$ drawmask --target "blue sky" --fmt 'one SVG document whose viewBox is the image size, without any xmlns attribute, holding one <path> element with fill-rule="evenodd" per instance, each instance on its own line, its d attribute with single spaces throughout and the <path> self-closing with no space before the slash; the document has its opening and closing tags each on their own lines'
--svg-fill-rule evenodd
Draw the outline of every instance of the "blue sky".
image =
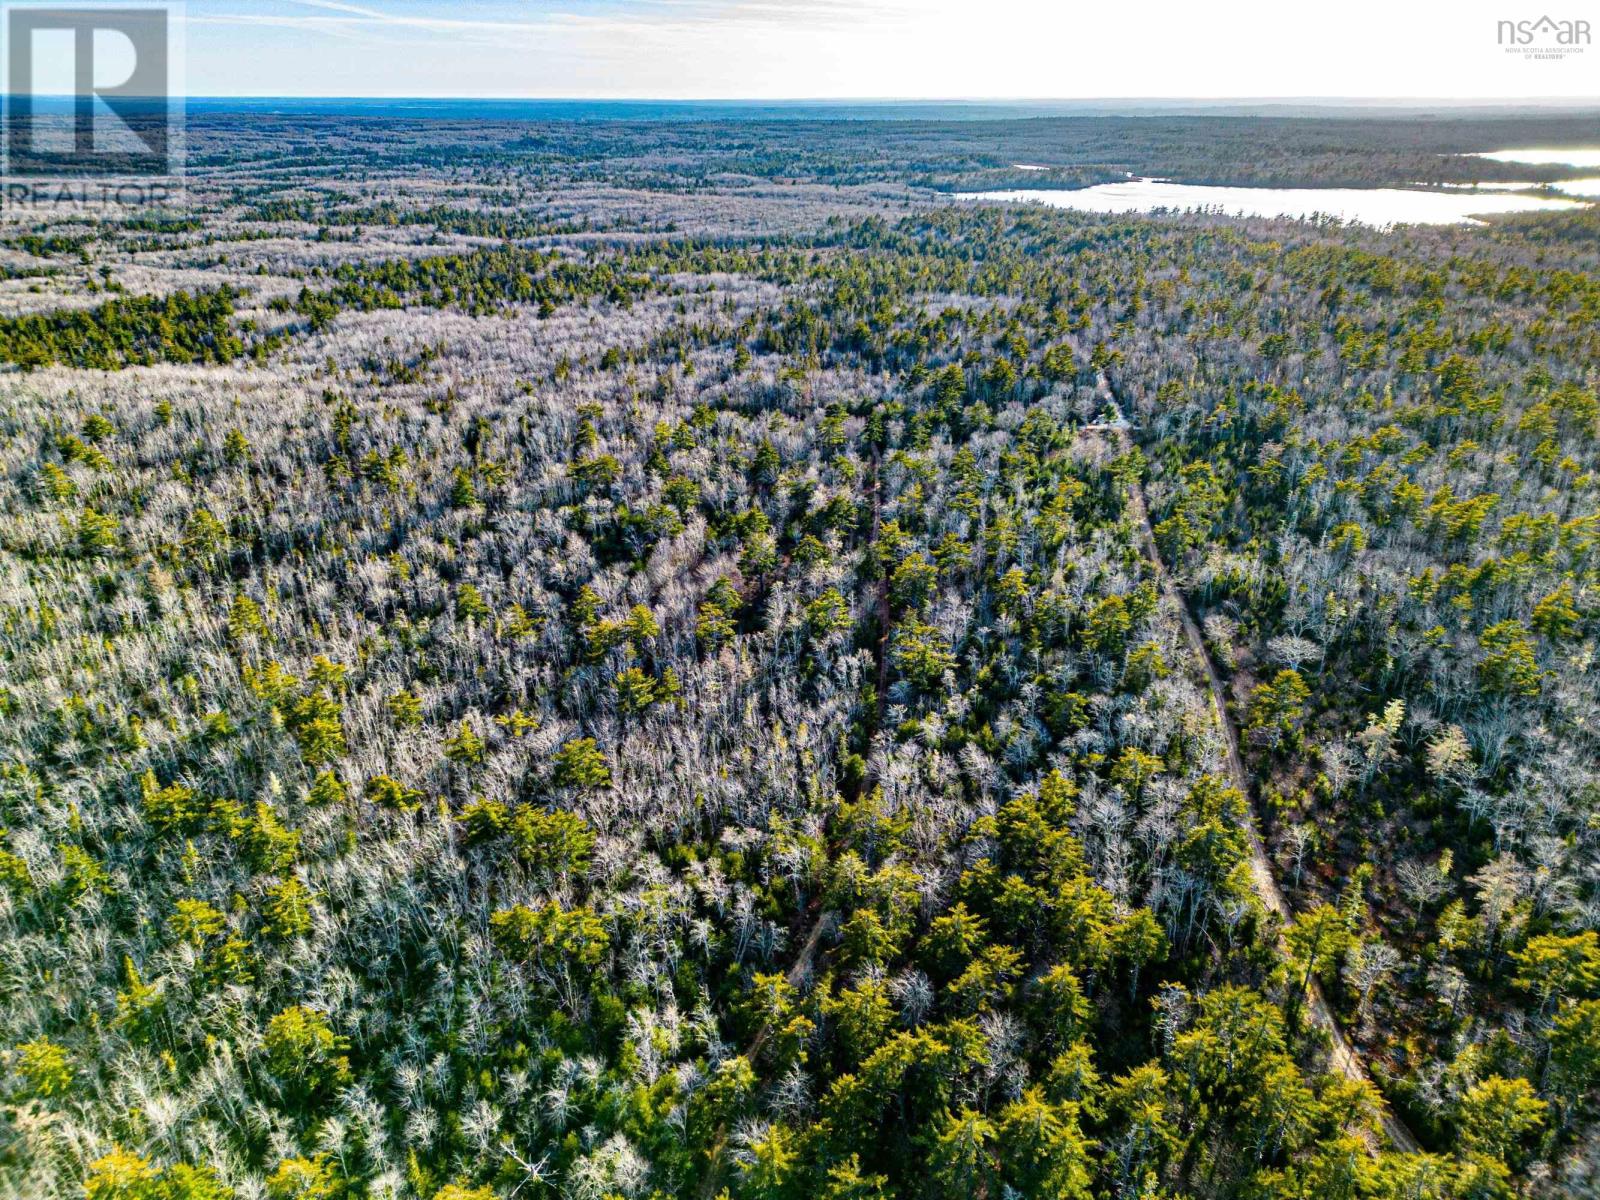
<svg viewBox="0 0 1600 1200">
<path fill-rule="evenodd" d="M 1250 0 L 1206 4 L 1153 0 L 617 0 L 187 0 L 187 88 L 191 95 L 301 95 L 718 98 L 887 97 L 1475 97 L 1593 97 L 1600 47 L 1564 62 L 1535 62 L 1507 54 L 1494 43 L 1499 18 L 1536 15 L 1533 5 L 1504 0 L 1399 5 L 1391 0 L 1350 0 L 1332 8 Z"/>
</svg>

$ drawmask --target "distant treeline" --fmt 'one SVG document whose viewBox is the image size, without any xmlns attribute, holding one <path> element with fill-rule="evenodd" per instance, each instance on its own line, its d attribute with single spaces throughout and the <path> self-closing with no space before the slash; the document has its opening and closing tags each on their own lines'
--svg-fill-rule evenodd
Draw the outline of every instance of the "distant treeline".
<svg viewBox="0 0 1600 1200">
<path fill-rule="evenodd" d="M 0 319 L 0 360 L 30 368 L 59 364 L 82 368 L 110 369 L 161 362 L 197 363 L 230 361 L 245 353 L 245 344 L 230 325 L 238 292 L 227 286 L 194 294 L 183 290 L 167 296 L 118 297 L 92 309 L 29 314 Z"/>
<path fill-rule="evenodd" d="M 581 263 L 561 260 L 560 256 L 506 245 L 459 254 L 341 265 L 333 274 L 334 286 L 324 290 L 304 289 L 292 309 L 310 320 L 313 328 L 321 328 L 342 310 L 365 311 L 414 305 L 461 308 L 473 313 L 483 313 L 509 303 L 536 303 L 544 314 L 561 304 L 601 298 L 624 307 L 656 286 L 648 276 L 628 273 L 607 262 Z M 291 307 L 287 301 L 277 301 L 273 308 L 285 312 Z"/>
<path fill-rule="evenodd" d="M 435 205 L 410 210 L 391 202 L 359 207 L 334 207 L 314 196 L 269 199 L 254 205 L 243 214 L 243 220 L 262 223 L 293 221 L 341 227 L 371 226 L 378 227 L 431 226 L 440 232 L 504 240 L 515 240 L 594 231 L 589 221 L 551 221 L 528 212 Z"/>
<path fill-rule="evenodd" d="M 468 126 L 326 116 L 292 126 L 298 136 L 313 127 L 318 137 L 293 143 L 280 162 L 293 164 L 292 178 L 369 178 L 388 170 L 487 171 L 530 188 L 553 189 L 582 183 L 668 193 L 726 190 L 742 180 L 797 181 L 853 186 L 890 182 L 950 191 L 1014 186 L 1077 187 L 1138 175 L 1198 184 L 1277 186 L 1369 186 L 1507 181 L 1546 182 L 1583 175 L 1578 167 L 1497 162 L 1468 155 L 1519 146 L 1592 146 L 1594 114 L 1450 115 L 1420 119 L 1415 115 L 1249 115 L 1242 114 L 1079 115 L 1021 120 L 601 122 L 482 121 Z M 259 139 L 271 131 L 259 115 L 211 114 L 190 120 L 190 138 L 208 149 L 194 162 L 234 162 L 240 138 Z M 437 224 L 444 231 L 493 236 L 530 236 L 492 230 L 517 225 L 517 215 L 440 208 L 402 217 L 403 223 Z M 346 221 L 281 199 L 267 202 L 250 220 Z M 365 218 L 348 209 L 352 222 L 385 224 L 381 200 Z M 1048 169 L 1021 172 L 1019 163 Z"/>
</svg>

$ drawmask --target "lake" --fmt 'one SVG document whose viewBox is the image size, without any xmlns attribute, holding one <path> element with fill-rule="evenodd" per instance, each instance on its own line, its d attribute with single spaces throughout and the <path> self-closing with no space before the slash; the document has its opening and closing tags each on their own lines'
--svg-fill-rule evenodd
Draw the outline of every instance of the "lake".
<svg viewBox="0 0 1600 1200">
<path fill-rule="evenodd" d="M 1501 162 L 1535 165 L 1554 165 L 1584 168 L 1600 168 L 1600 148 L 1526 148 L 1477 153 L 1469 156 Z"/>
<path fill-rule="evenodd" d="M 1577 149 L 1567 148 L 1523 148 L 1478 153 L 1467 156 L 1520 165 L 1550 165 L 1583 168 L 1600 168 L 1600 148 Z M 1590 198 L 1600 198 L 1600 178 L 1580 178 L 1555 182 L 1549 185 L 1556 191 L 1572 196 Z M 1478 186 L 1485 188 L 1522 189 L 1538 186 L 1531 183 L 1485 183 Z"/>
<path fill-rule="evenodd" d="M 1554 210 L 1581 207 L 1583 201 L 1523 195 L 1399 189 L 1221 187 L 1183 184 L 1147 179 L 1138 179 L 1075 190 L 1020 189 L 956 194 L 958 198 L 983 201 L 1035 202 L 1054 207 L 1101 213 L 1149 212 L 1155 210 L 1205 210 L 1227 215 L 1306 218 L 1321 214 L 1372 226 L 1474 223 L 1476 214 Z"/>
<path fill-rule="evenodd" d="M 1600 198 L 1600 177 L 1584 177 L 1542 184 L 1532 181 L 1485 181 L 1474 184 L 1446 183 L 1439 186 L 1449 190 L 1524 192 L 1546 187 L 1569 196 L 1589 198 Z"/>
</svg>

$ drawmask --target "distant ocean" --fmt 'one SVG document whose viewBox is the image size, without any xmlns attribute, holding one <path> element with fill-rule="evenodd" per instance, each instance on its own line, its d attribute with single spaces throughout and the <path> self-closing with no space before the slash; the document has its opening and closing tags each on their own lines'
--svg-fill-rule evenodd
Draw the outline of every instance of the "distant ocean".
<svg viewBox="0 0 1600 1200">
<path fill-rule="evenodd" d="M 231 113 L 455 120 L 556 121 L 1000 121 L 1049 117 L 1218 115 L 1283 117 L 1298 116 L 1556 116 L 1577 111 L 1594 113 L 1600 101 L 1501 101 L 1490 104 L 1449 100 L 1371 100 L 1292 98 L 1279 100 L 1095 99 L 1073 100 L 647 100 L 362 98 L 358 97 L 190 97 L 185 104 L 190 115 Z"/>
<path fill-rule="evenodd" d="M 1600 99 L 1553 101 L 1369 100 L 1302 98 L 1268 100 L 1152 98 L 1053 100 L 629 100 L 321 97 L 187 97 L 183 105 L 190 116 L 238 114 L 383 119 L 630 122 L 911 121 L 960 122 L 1079 117 L 1234 116 L 1275 117 L 1553 117 L 1600 112 Z M 71 112 L 72 97 L 39 95 L 30 98 L 35 112 Z M 13 98 L 2 97 L 9 110 Z"/>
<path fill-rule="evenodd" d="M 910 120 L 943 121 L 1004 120 L 1136 110 L 1141 102 L 1119 102 L 1114 105 L 1071 102 L 832 100 L 769 101 L 765 100 L 647 100 L 359 98 L 249 98 L 203 97 L 186 101 L 190 115 L 213 113 L 254 113 L 293 116 L 319 115 L 352 117 L 530 121 L 771 121 Z"/>
</svg>

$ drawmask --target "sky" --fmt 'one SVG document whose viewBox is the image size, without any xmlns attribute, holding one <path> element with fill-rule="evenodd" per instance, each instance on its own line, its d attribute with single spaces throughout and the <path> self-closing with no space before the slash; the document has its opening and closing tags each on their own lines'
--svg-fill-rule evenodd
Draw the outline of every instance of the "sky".
<svg viewBox="0 0 1600 1200">
<path fill-rule="evenodd" d="M 1600 45 L 1555 62 L 1508 53 L 1497 42 L 1498 21 L 1540 17 L 1583 18 L 1600 31 L 1600 0 L 1347 0 L 1315 5 L 1283 0 L 1093 0 L 525 0 L 187 0 L 185 90 L 193 96 L 280 96 L 673 98 L 1340 98 L 1587 99 L 1600 95 Z"/>
</svg>

